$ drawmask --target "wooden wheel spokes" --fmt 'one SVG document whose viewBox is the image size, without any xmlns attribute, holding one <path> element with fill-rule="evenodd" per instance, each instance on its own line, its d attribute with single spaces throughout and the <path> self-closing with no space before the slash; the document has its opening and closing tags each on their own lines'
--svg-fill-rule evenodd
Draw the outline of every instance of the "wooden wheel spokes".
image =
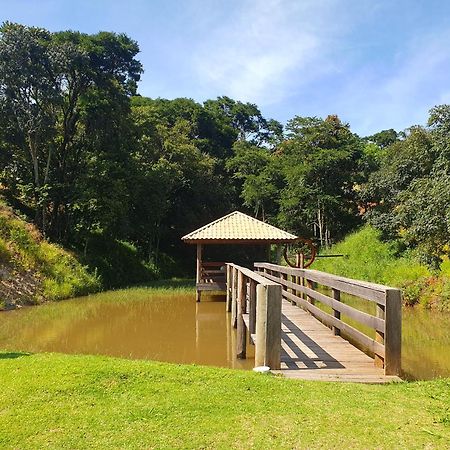
<svg viewBox="0 0 450 450">
<path fill-rule="evenodd" d="M 302 243 L 306 247 L 309 249 L 309 255 L 305 255 L 305 251 L 299 251 L 298 254 L 303 254 L 303 268 L 307 268 L 311 266 L 315 259 L 317 252 L 316 246 L 314 244 L 311 239 L 303 238 L 299 238 L 294 244 Z M 289 248 L 287 244 L 284 249 L 284 258 L 287 264 L 291 267 L 298 267 L 298 259 L 293 263 L 289 258 Z"/>
</svg>

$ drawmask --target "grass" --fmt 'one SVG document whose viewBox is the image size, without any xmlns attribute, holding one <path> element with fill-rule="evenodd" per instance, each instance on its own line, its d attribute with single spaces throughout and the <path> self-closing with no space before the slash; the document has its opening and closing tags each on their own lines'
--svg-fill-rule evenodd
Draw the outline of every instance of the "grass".
<svg viewBox="0 0 450 450">
<path fill-rule="evenodd" d="M 70 356 L 55 354 L 38 354 L 2 353 L 0 357 L 0 376 L 2 380 L 0 395 L 0 444 L 2 448 L 268 448 L 446 448 L 450 438 L 450 380 L 385 385 L 364 385 L 298 381 L 228 369 L 188 366 L 90 356 Z"/>
<path fill-rule="evenodd" d="M 76 258 L 73 254 L 54 244 L 49 243 L 43 238 L 35 227 L 17 216 L 4 203 L 0 202 L 0 264 L 8 268 L 10 278 L 17 280 L 23 278 L 23 284 L 29 283 L 35 294 L 27 296 L 26 303 L 42 300 L 58 300 L 97 291 L 101 288 L 99 278 L 87 270 Z M 10 295 L 14 297 L 15 293 L 11 287 Z M 19 285 L 15 290 L 20 291 Z"/>
<path fill-rule="evenodd" d="M 440 272 L 434 273 L 427 267 L 416 260 L 412 255 L 400 254 L 395 242 L 383 242 L 378 231 L 368 225 L 349 235 L 341 242 L 336 244 L 322 254 L 343 254 L 345 257 L 317 259 L 311 268 L 356 279 L 365 280 L 400 288 L 402 289 L 404 302 L 408 305 L 420 304 L 425 307 L 430 307 L 444 311 L 450 311 L 450 262 L 445 258 L 442 264 Z"/>
</svg>

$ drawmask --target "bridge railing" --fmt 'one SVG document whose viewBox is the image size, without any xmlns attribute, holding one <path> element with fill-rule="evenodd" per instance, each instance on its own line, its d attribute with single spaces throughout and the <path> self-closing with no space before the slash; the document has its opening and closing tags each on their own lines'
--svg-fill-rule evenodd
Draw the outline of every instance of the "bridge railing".
<svg viewBox="0 0 450 450">
<path fill-rule="evenodd" d="M 236 348 L 237 358 L 246 359 L 247 331 L 255 346 L 255 366 L 267 366 L 273 369 L 280 369 L 281 347 L 281 310 L 282 288 L 280 284 L 269 280 L 265 277 L 246 268 L 227 262 L 227 298 L 226 305 L 227 311 L 231 313 L 231 323 L 237 330 Z"/>
<path fill-rule="evenodd" d="M 399 375 L 401 371 L 401 290 L 371 283 L 346 278 L 314 270 L 287 267 L 266 263 L 255 263 L 256 270 L 267 279 L 279 283 L 283 286 L 282 295 L 283 297 L 306 310 L 326 325 L 331 327 L 336 335 L 344 334 L 374 355 L 375 366 L 383 367 L 385 375 Z M 341 292 L 375 303 L 376 307 L 376 315 L 372 315 L 357 309 L 341 301 Z M 350 325 L 341 319 L 341 314 L 365 326 L 375 330 L 375 339 Z M 328 313 L 316 306 L 316 301 L 331 308 L 332 314 Z M 316 290 L 317 284 L 331 291 L 331 296 L 325 294 Z"/>
</svg>

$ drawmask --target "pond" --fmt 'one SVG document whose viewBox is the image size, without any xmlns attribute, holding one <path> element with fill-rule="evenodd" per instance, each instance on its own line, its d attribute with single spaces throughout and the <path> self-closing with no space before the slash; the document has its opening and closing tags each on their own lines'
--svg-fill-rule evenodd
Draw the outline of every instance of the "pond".
<svg viewBox="0 0 450 450">
<path fill-rule="evenodd" d="M 222 297 L 207 297 L 200 303 L 196 303 L 194 294 L 184 291 L 173 291 L 159 292 L 151 289 L 139 288 L 111 292 L 7 312 L 0 313 L 0 348 L 9 351 L 54 352 L 89 354 L 98 354 L 137 359 L 147 359 L 179 363 L 191 363 L 251 370 L 254 363 L 252 346 L 248 346 L 248 360 L 235 359 L 235 332 L 231 327 Z M 402 364 L 406 377 L 412 379 L 429 379 L 440 376 L 450 377 L 450 315 L 421 309 L 403 308 L 403 353 Z M 350 296 L 345 302 L 354 303 Z"/>
<path fill-rule="evenodd" d="M 100 354 L 135 359 L 147 359 L 179 363 L 191 363 L 245 369 L 252 369 L 254 360 L 238 360 L 234 357 L 235 335 L 225 312 L 225 305 L 221 297 L 209 297 L 208 301 L 196 303 L 194 294 L 178 292 L 157 294 L 150 289 L 131 289 L 122 291 L 110 292 L 6 312 L 0 314 L 0 349 L 34 352 L 55 352 L 85 354 Z"/>
<path fill-rule="evenodd" d="M 428 310 L 418 307 L 402 307 L 402 377 L 406 379 L 419 379 L 423 380 L 441 377 L 450 377 L 450 314 L 436 311 Z M 345 294 L 341 294 L 341 301 L 360 310 L 375 316 L 375 303 L 367 301 Z M 370 337 L 375 338 L 374 330 L 342 315 L 342 320 Z M 332 315 L 332 309 L 317 302 L 316 306 Z M 326 289 L 320 289 L 324 294 L 331 295 L 330 291 Z"/>
</svg>

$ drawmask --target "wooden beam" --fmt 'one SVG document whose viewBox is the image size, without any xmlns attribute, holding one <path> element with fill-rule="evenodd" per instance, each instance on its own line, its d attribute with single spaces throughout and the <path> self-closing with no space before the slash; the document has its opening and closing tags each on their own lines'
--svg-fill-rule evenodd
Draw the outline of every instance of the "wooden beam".
<svg viewBox="0 0 450 450">
<path fill-rule="evenodd" d="M 226 310 L 227 312 L 231 312 L 231 303 L 232 299 L 231 295 L 232 283 L 233 269 L 228 263 L 226 266 L 227 281 L 226 284 Z"/>
<path fill-rule="evenodd" d="M 196 283 L 200 283 L 201 281 L 201 275 L 202 255 L 202 246 L 201 244 L 197 244 L 197 248 L 196 267 Z M 201 297 L 201 292 L 197 287 L 196 297 L 196 301 L 200 303 Z"/>
<path fill-rule="evenodd" d="M 282 290 L 281 285 L 272 284 L 267 286 L 257 285 L 257 303 L 256 326 L 255 359 L 255 366 L 267 366 L 274 370 L 279 369 L 281 364 L 281 308 Z"/>
<path fill-rule="evenodd" d="M 340 302 L 341 301 L 340 296 L 340 291 L 336 289 L 332 289 L 332 298 L 338 302 Z M 333 309 L 333 314 L 336 319 L 341 320 L 341 312 L 336 309 Z M 333 326 L 334 335 L 340 336 L 338 335 L 342 334 L 340 332 L 340 328 L 336 326 Z"/>
<path fill-rule="evenodd" d="M 246 333 L 246 328 L 243 316 L 246 312 L 246 281 L 244 276 L 242 272 L 238 272 L 238 285 L 237 308 L 237 325 L 236 348 L 237 359 L 246 359 L 246 342 L 247 338 Z"/>
<path fill-rule="evenodd" d="M 401 375 L 401 330 L 402 326 L 401 319 L 401 291 L 398 289 L 391 289 L 386 292 L 385 321 L 385 333 L 384 337 L 385 349 L 385 354 L 384 367 L 385 375 Z"/>
<path fill-rule="evenodd" d="M 250 279 L 249 302 L 249 334 L 255 334 L 256 326 L 256 291 L 257 285 L 256 281 Z"/>
<path fill-rule="evenodd" d="M 376 304 L 376 317 L 381 320 L 385 321 L 385 306 L 380 304 Z M 384 346 L 385 342 L 385 334 L 383 330 L 375 330 L 375 341 L 379 343 Z M 380 367 L 383 368 L 385 364 L 384 357 L 383 355 L 374 354 L 374 363 L 376 367 Z"/>
<path fill-rule="evenodd" d="M 232 282 L 231 303 L 231 324 L 235 329 L 237 325 L 236 319 L 237 321 L 237 293 L 238 275 L 238 271 L 239 270 L 234 267 L 232 267 L 233 274 L 232 278 Z"/>
</svg>

